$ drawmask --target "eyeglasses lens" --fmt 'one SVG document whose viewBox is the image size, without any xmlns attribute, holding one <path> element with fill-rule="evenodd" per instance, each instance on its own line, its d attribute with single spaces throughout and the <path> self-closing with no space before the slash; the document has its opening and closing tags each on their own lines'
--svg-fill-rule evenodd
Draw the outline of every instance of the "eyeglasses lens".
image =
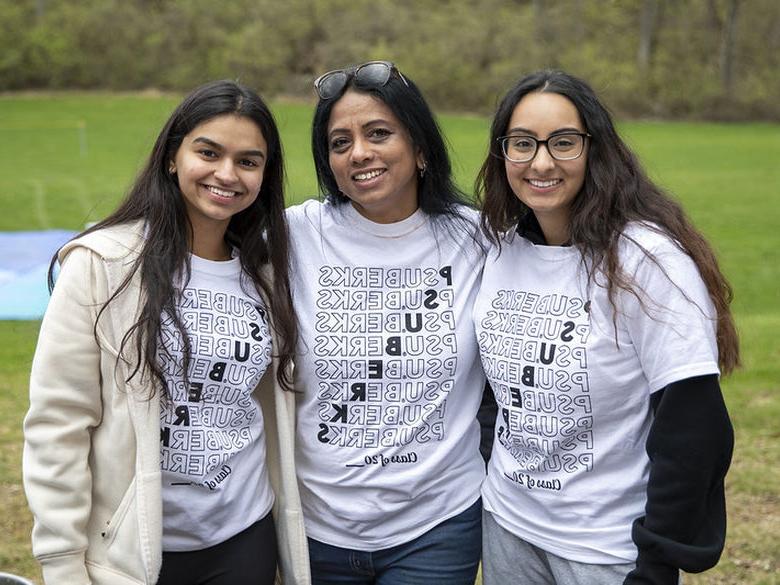
<svg viewBox="0 0 780 585">
<path fill-rule="evenodd" d="M 557 160 L 572 160 L 578 158 L 582 153 L 584 145 L 584 136 L 577 134 L 563 134 L 541 141 L 529 136 L 509 136 L 502 139 L 501 144 L 504 156 L 509 160 L 515 162 L 529 162 L 536 156 L 539 145 L 545 145 L 551 157 Z"/>
<path fill-rule="evenodd" d="M 575 134 L 563 134 L 547 140 L 547 145 L 550 150 L 553 157 L 559 160 L 569 160 L 577 157 L 581 154 L 584 141 L 582 136 Z"/>
</svg>

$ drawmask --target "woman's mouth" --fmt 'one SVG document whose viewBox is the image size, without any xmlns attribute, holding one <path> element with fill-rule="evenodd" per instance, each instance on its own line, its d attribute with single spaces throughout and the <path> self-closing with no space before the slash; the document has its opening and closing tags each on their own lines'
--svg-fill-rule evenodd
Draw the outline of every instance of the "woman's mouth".
<svg viewBox="0 0 780 585">
<path fill-rule="evenodd" d="M 209 185 L 204 185 L 202 186 L 212 193 L 220 197 L 227 198 L 231 198 L 239 194 L 238 192 L 230 190 L 219 188 L 215 186 Z"/>
<path fill-rule="evenodd" d="M 386 169 L 376 169 L 368 171 L 354 174 L 352 177 L 353 180 L 359 182 L 363 181 L 367 181 L 379 176 L 385 172 L 386 172 Z"/>
<path fill-rule="evenodd" d="M 553 187 L 561 183 L 562 181 L 561 179 L 539 180 L 541 179 L 526 179 L 529 184 L 535 188 L 544 189 Z"/>
</svg>

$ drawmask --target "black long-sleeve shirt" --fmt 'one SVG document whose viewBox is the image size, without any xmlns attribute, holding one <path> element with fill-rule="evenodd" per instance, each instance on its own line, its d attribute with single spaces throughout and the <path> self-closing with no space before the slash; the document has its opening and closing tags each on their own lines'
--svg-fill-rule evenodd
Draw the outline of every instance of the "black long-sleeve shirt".
<svg viewBox="0 0 780 585">
<path fill-rule="evenodd" d="M 636 519 L 633 524 L 632 537 L 639 551 L 635 569 L 625 578 L 624 585 L 677 585 L 680 569 L 689 572 L 702 572 L 718 563 L 725 542 L 726 518 L 724 479 L 730 464 L 733 448 L 733 430 L 716 375 L 707 375 L 674 382 L 652 396 L 654 416 L 646 447 L 651 462 L 645 516 Z"/>
</svg>

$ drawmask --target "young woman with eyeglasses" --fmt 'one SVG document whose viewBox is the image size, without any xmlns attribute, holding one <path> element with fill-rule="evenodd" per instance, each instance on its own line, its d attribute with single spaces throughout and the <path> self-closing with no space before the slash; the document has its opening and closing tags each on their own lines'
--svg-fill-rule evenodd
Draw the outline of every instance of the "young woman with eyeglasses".
<svg viewBox="0 0 780 585">
<path fill-rule="evenodd" d="M 476 182 L 483 201 L 483 224 L 495 245 L 488 258 L 474 314 L 483 364 L 498 403 L 494 448 L 482 494 L 484 502 L 483 582 L 487 585 L 515 582 L 589 585 L 593 583 L 677 584 L 680 570 L 701 571 L 716 564 L 725 540 L 724 478 L 732 454 L 733 432 L 718 383 L 719 369 L 726 374 L 738 365 L 738 341 L 729 307 L 731 292 L 708 243 L 694 228 L 679 206 L 648 179 L 636 158 L 618 135 L 609 114 L 587 83 L 562 72 L 544 71 L 522 78 L 502 100 L 492 123 L 489 154 Z"/>
<path fill-rule="evenodd" d="M 33 547 L 47 585 L 195 585 L 270 585 L 276 582 L 277 557 L 283 584 L 309 584 L 308 559 L 294 467 L 294 398 L 290 365 L 297 336 L 289 286 L 281 143 L 272 114 L 257 93 L 230 81 L 208 83 L 192 92 L 174 111 L 158 137 L 148 161 L 124 202 L 116 211 L 59 250 L 60 271 L 41 328 L 30 382 L 30 408 L 25 420 L 24 485 L 34 518 Z"/>
<path fill-rule="evenodd" d="M 317 175 L 324 202 L 312 200 L 288 210 L 293 256 L 293 298 L 301 329 L 295 373 L 298 391 L 297 463 L 314 583 L 394 584 L 413 583 L 473 584 L 480 558 L 481 526 L 480 486 L 484 477 L 484 464 L 479 452 L 480 430 L 475 418 L 484 386 L 471 314 L 485 255 L 478 239 L 478 218 L 453 183 L 447 150 L 434 117 L 416 86 L 389 62 L 373 62 L 324 74 L 314 83 L 319 97 L 313 122 L 312 145 Z"/>
</svg>

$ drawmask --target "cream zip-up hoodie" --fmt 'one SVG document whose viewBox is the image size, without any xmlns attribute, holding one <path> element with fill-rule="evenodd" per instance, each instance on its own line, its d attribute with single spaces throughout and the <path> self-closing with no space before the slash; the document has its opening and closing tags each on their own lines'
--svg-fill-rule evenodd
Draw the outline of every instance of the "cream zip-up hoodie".
<svg viewBox="0 0 780 585">
<path fill-rule="evenodd" d="M 161 500 L 159 392 L 149 399 L 149 390 L 137 376 L 125 383 L 136 364 L 117 358 L 126 331 L 135 322 L 143 300 L 139 271 L 133 275 L 128 286 L 109 304 L 98 321 L 98 312 L 129 274 L 142 243 L 144 227 L 141 222 L 99 230 L 67 243 L 58 254 L 62 268 L 43 320 L 31 373 L 30 408 L 24 423 L 24 486 L 34 518 L 33 553 L 42 566 L 45 585 L 153 585 L 157 580 L 161 564 Z M 294 465 L 294 395 L 275 384 L 278 361 L 274 360 L 254 392 L 263 410 L 267 440 L 267 463 L 276 498 L 274 512 L 278 536 L 280 569 L 276 582 L 288 585 L 306 585 L 310 583 L 308 554 Z M 135 359 L 132 339 L 126 344 L 125 358 Z"/>
</svg>

